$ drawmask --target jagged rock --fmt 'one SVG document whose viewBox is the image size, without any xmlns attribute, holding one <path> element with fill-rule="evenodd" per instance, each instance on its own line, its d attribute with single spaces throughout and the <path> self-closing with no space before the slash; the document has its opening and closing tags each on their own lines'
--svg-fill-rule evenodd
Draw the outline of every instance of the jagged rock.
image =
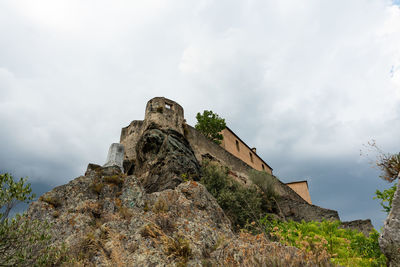
<svg viewBox="0 0 400 267">
<path fill-rule="evenodd" d="M 278 263 L 282 266 L 306 266 L 303 256 L 299 250 L 267 241 L 263 235 L 255 236 L 248 234 L 237 235 L 232 232 L 230 222 L 215 200 L 202 185 L 194 181 L 184 182 L 172 189 L 147 194 L 135 175 L 127 176 L 114 167 L 103 168 L 97 165 L 90 164 L 85 176 L 81 176 L 64 185 L 55 188 L 30 205 L 27 214 L 32 219 L 47 220 L 53 224 L 53 244 L 65 243 L 69 249 L 69 255 L 75 258 L 77 264 L 88 266 L 176 266 L 184 264 L 188 266 L 253 266 L 258 263 L 262 266 L 270 266 Z"/>
<path fill-rule="evenodd" d="M 154 125 L 145 131 L 139 140 L 136 149 L 137 158 L 136 160 L 135 173 L 139 178 L 142 183 L 145 190 L 150 193 L 174 188 L 186 179 L 199 180 L 200 176 L 200 167 L 188 142 L 181 134 L 173 130 L 161 130 Z"/>
<path fill-rule="evenodd" d="M 342 222 L 340 227 L 345 229 L 349 229 L 356 230 L 362 232 L 365 236 L 369 236 L 369 235 L 374 229 L 374 228 L 370 219 L 365 219 L 367 220 L 357 220 Z"/>
<path fill-rule="evenodd" d="M 383 229 L 382 234 L 379 239 L 379 244 L 383 252 L 388 259 L 388 266 L 392 267 L 396 267 L 400 266 L 400 180 L 399 180 L 396 192 L 395 192 L 392 204 L 392 208 L 386 220 L 385 221 Z"/>
</svg>

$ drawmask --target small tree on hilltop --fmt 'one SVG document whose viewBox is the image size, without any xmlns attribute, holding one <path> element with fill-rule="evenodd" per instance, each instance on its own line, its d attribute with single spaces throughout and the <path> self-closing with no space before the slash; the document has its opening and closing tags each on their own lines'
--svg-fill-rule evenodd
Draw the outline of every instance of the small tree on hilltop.
<svg viewBox="0 0 400 267">
<path fill-rule="evenodd" d="M 204 109 L 203 114 L 197 113 L 196 117 L 197 121 L 195 128 L 199 131 L 203 133 L 207 138 L 211 140 L 217 144 L 221 144 L 221 140 L 223 140 L 223 135 L 219 133 L 226 128 L 226 126 L 225 119 L 221 118 L 218 114 L 212 112 L 212 111 L 205 110 Z"/>
</svg>

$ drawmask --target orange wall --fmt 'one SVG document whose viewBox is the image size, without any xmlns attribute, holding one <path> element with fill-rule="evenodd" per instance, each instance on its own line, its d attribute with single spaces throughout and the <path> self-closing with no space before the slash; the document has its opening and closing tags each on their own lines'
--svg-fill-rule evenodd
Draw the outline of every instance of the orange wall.
<svg viewBox="0 0 400 267">
<path fill-rule="evenodd" d="M 229 130 L 226 127 L 221 133 L 224 137 L 222 141 L 221 145 L 224 149 L 243 161 L 250 166 L 255 169 L 260 171 L 265 170 L 268 173 L 272 174 L 272 170 L 263 162 L 259 156 L 250 149 L 239 139 Z M 239 151 L 237 147 L 236 142 L 237 140 L 239 147 Z M 251 153 L 253 161 L 251 161 Z M 264 165 L 264 169 L 263 168 Z"/>
<path fill-rule="evenodd" d="M 306 181 L 301 181 L 303 182 L 297 182 L 289 183 L 285 184 L 287 185 L 292 189 L 300 196 L 306 201 L 310 204 L 312 204 L 308 188 L 308 185 Z"/>
</svg>

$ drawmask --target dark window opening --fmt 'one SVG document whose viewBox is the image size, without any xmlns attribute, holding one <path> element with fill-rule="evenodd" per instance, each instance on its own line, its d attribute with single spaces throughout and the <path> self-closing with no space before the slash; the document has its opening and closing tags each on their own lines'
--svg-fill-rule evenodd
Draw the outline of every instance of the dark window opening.
<svg viewBox="0 0 400 267">
<path fill-rule="evenodd" d="M 264 165 L 262 163 L 262 169 L 264 172 L 265 168 Z"/>
<path fill-rule="evenodd" d="M 237 151 L 240 151 L 239 144 L 238 140 L 236 140 L 236 145 Z"/>
<path fill-rule="evenodd" d="M 249 152 L 251 162 L 253 163 L 253 156 L 251 152 Z"/>
</svg>

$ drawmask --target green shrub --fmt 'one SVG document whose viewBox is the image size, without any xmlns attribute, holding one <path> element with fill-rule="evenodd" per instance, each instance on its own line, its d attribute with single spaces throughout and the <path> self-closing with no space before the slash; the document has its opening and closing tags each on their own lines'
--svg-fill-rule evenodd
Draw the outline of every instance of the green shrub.
<svg viewBox="0 0 400 267">
<path fill-rule="evenodd" d="M 253 169 L 249 171 L 249 177 L 251 181 L 261 189 L 267 199 L 276 199 L 278 195 L 277 194 L 275 188 L 277 179 L 272 175 L 264 171 L 258 171 Z"/>
<path fill-rule="evenodd" d="M 64 245 L 56 246 L 51 242 L 51 225 L 45 220 L 34 220 L 30 218 L 25 214 L 17 214 L 12 218 L 7 218 L 10 212 L 17 202 L 25 202 L 29 203 L 34 197 L 31 189 L 30 184 L 26 184 L 26 179 L 21 179 L 16 182 L 10 174 L 5 174 L 0 174 L 0 266 L 50 266 L 59 265 L 63 262 L 67 262 L 66 250 Z M 48 197 L 50 204 L 57 206 L 58 201 L 54 200 L 54 198 Z"/>
<path fill-rule="evenodd" d="M 391 187 L 387 189 L 382 191 L 378 190 L 376 190 L 375 194 L 376 196 L 372 199 L 381 199 L 380 204 L 383 208 L 383 212 L 384 211 L 387 213 L 389 213 L 392 207 L 393 197 L 394 199 L 394 194 L 397 188 L 397 186 L 396 184 Z"/>
<path fill-rule="evenodd" d="M 231 221 L 235 231 L 246 227 L 251 222 L 257 222 L 266 214 L 263 210 L 264 203 L 264 199 L 262 195 L 255 186 L 245 187 L 232 179 L 228 178 L 228 169 L 208 162 L 204 162 L 202 168 L 203 177 L 200 181 L 215 198 L 220 206 Z"/>
<path fill-rule="evenodd" d="M 380 250 L 378 242 L 379 233 L 375 230 L 367 237 L 363 234 L 355 230 L 345 229 L 339 228 L 341 221 L 332 222 L 328 221 L 318 222 L 296 222 L 292 221 L 286 222 L 281 222 L 265 217 L 260 221 L 265 227 L 265 232 L 273 239 L 287 245 L 296 247 L 302 250 L 307 256 L 307 260 L 315 264 L 319 264 L 329 258 L 332 263 L 342 266 L 385 266 L 386 259 Z"/>
</svg>

